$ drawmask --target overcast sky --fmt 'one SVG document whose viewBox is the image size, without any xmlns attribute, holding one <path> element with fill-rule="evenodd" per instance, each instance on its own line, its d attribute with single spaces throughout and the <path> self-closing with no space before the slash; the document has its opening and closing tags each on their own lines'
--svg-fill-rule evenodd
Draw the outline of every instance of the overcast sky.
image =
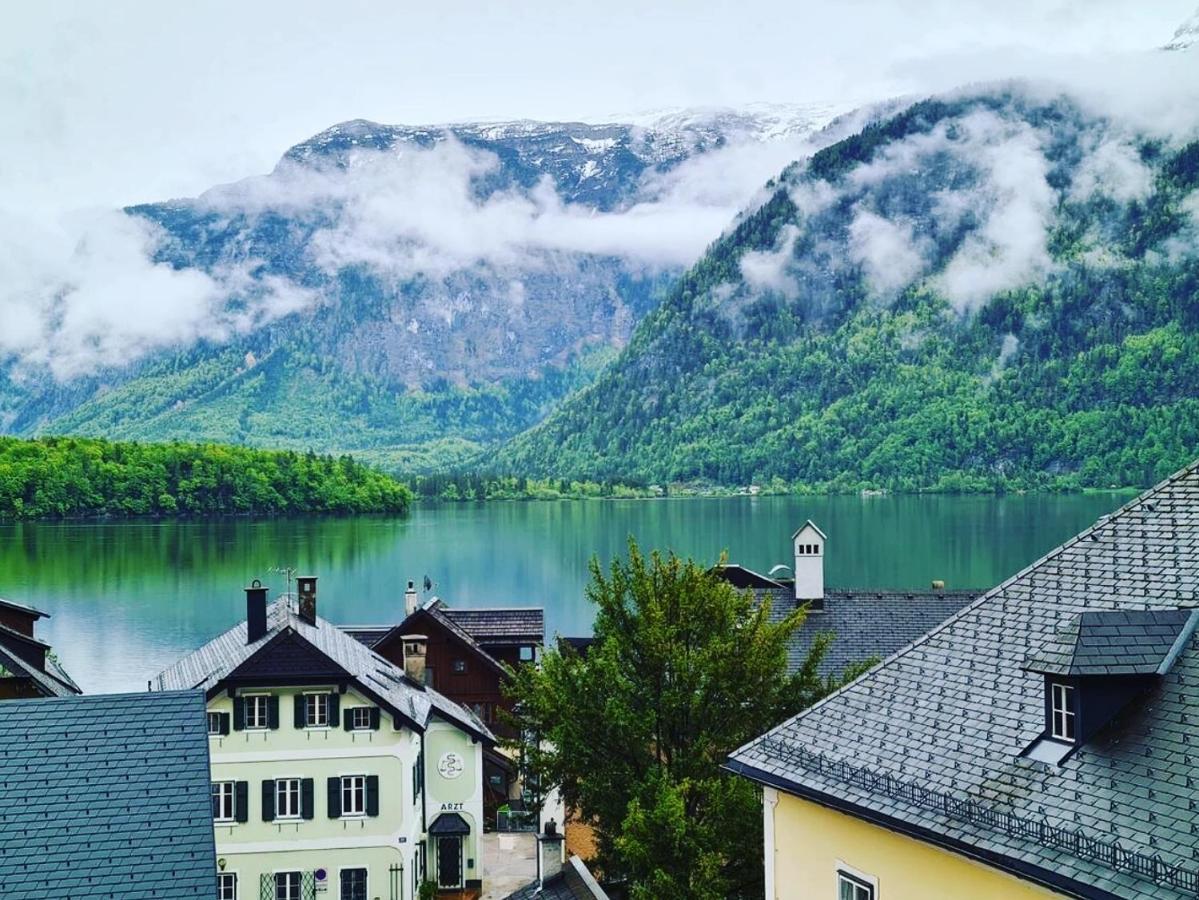
<svg viewBox="0 0 1199 900">
<path fill-rule="evenodd" d="M 1099 54 L 1128 55 L 1162 44 L 1195 7 L 1196 0 L 825 0 L 679 0 L 675 2 L 542 0 L 402 2 L 170 2 L 11 0 L 0 18 L 0 206 L 28 215 L 194 194 L 214 184 L 268 170 L 287 147 L 338 121 L 357 117 L 412 124 L 479 118 L 599 119 L 659 107 L 738 104 L 752 101 L 852 103 L 929 90 L 1047 60 L 1062 64 Z"/>
</svg>

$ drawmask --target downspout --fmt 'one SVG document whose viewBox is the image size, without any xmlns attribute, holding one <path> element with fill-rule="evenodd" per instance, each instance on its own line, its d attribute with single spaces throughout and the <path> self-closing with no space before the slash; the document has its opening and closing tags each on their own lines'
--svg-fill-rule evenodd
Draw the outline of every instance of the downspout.
<svg viewBox="0 0 1199 900">
<path fill-rule="evenodd" d="M 764 862 L 765 900 L 775 900 L 775 857 L 776 853 L 775 840 L 775 812 L 778 802 L 778 790 L 770 787 L 763 787 L 763 794 Z"/>
</svg>

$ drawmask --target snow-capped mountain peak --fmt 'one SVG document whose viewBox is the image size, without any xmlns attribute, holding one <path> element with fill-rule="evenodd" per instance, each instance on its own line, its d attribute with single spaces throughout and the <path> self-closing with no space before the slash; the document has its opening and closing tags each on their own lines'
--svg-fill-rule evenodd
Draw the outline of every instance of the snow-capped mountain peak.
<svg viewBox="0 0 1199 900">
<path fill-rule="evenodd" d="M 1163 46 L 1163 50 L 1187 50 L 1199 43 L 1199 9 L 1178 27 L 1169 43 Z"/>
</svg>

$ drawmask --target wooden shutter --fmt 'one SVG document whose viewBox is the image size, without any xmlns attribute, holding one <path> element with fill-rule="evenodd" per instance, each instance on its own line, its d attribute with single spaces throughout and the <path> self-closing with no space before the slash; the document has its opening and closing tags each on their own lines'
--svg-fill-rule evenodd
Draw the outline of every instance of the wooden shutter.
<svg viewBox="0 0 1199 900">
<path fill-rule="evenodd" d="M 279 727 L 279 697 L 273 695 L 268 697 L 268 728 L 276 731 Z"/>
<path fill-rule="evenodd" d="M 233 697 L 233 728 L 238 731 L 243 730 L 245 726 L 245 700 L 241 697 Z"/>
<path fill-rule="evenodd" d="M 230 734 L 230 713 L 219 713 L 219 732 L 222 736 L 226 736 Z"/>
<path fill-rule="evenodd" d="M 381 710 L 377 707 L 375 707 L 370 710 L 370 727 L 374 730 L 379 730 L 381 725 Z"/>
<path fill-rule="evenodd" d="M 341 781 L 340 777 L 331 777 L 327 779 L 327 792 L 328 818 L 339 818 L 341 815 Z"/>
<path fill-rule="evenodd" d="M 353 708 L 342 710 L 343 726 L 345 731 L 353 731 Z"/>
<path fill-rule="evenodd" d="M 301 815 L 303 819 L 310 820 L 314 818 L 314 780 L 310 778 L 305 778 L 301 780 Z"/>
<path fill-rule="evenodd" d="M 329 694 L 328 723 L 329 727 L 334 727 L 340 715 L 340 697 L 336 692 Z"/>
<path fill-rule="evenodd" d="M 366 815 L 376 817 L 379 815 L 379 780 L 377 775 L 368 775 L 366 778 Z"/>
<path fill-rule="evenodd" d="M 294 698 L 294 726 L 297 730 L 306 727 L 306 697 L 302 694 L 297 694 Z"/>
<path fill-rule="evenodd" d="M 237 781 L 235 784 L 235 802 L 234 804 L 235 820 L 240 823 L 246 823 L 248 820 L 248 782 L 244 781 Z"/>
<path fill-rule="evenodd" d="M 275 816 L 275 784 L 274 780 L 264 780 L 261 785 L 262 789 L 262 815 L 263 821 L 270 822 L 274 820 Z"/>
</svg>

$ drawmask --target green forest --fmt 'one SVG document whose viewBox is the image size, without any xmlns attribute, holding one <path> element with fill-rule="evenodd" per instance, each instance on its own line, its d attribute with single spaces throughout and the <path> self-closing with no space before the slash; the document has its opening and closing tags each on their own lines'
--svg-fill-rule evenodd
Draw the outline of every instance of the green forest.
<svg viewBox="0 0 1199 900">
<path fill-rule="evenodd" d="M 265 451 L 217 444 L 112 442 L 93 438 L 50 437 L 33 440 L 0 437 L 0 519 L 251 514 L 259 515 L 375 512 L 406 513 L 413 497 L 409 487 L 346 456 L 336 457 L 286 451 Z"/>
<path fill-rule="evenodd" d="M 1199 142 L 1175 148 L 1147 138 L 1123 141 L 1132 166 L 1145 172 L 1145 188 L 1132 199 L 1083 192 L 1089 148 L 1111 140 L 1105 124 L 1061 98 L 1051 102 L 1000 93 L 923 103 L 824 150 L 784 174 L 770 198 L 710 249 L 638 328 L 625 352 L 592 385 L 571 397 L 540 426 L 512 441 L 491 463 L 529 476 L 656 483 L 708 480 L 726 485 L 787 483 L 792 489 L 989 491 L 1150 485 L 1199 456 Z M 950 302 L 942 277 L 959 253 L 981 247 L 993 255 L 983 268 L 1003 266 L 1002 247 L 988 249 L 979 234 L 995 191 L 983 164 L 1007 145 L 970 146 L 981 121 L 994 132 L 1016 135 L 1021 153 L 1035 140 L 1053 205 L 1046 210 L 1043 272 L 995 291 L 963 309 Z M 922 271 L 887 296 L 873 289 L 863 265 L 853 262 L 862 211 L 910 229 L 910 245 L 923 248 Z M 749 283 L 745 261 L 786 257 L 787 289 L 774 290 Z M 946 196 L 971 213 L 946 224 Z"/>
</svg>

